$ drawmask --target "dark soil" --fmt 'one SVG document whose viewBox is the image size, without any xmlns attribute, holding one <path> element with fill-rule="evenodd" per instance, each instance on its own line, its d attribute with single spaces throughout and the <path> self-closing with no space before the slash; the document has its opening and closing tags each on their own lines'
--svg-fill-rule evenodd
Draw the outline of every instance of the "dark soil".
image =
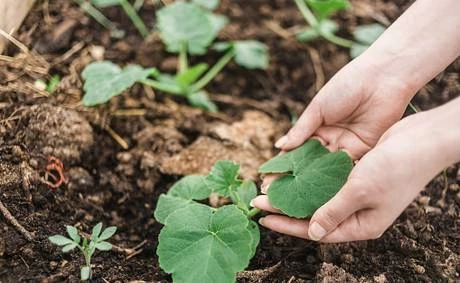
<svg viewBox="0 0 460 283">
<path fill-rule="evenodd" d="M 7 53 L 14 61 L 0 61 L 0 201 L 30 234 L 31 240 L 0 215 L 0 282 L 77 282 L 82 259 L 78 253 L 63 254 L 46 239 L 49 235 L 65 232 L 64 225 L 75 225 L 86 233 L 98 222 L 119 227 L 111 242 L 118 247 L 109 252 L 94 255 L 94 282 L 170 281 L 170 277 L 159 269 L 155 250 L 161 225 L 152 218 L 157 198 L 184 174 L 207 172 L 217 159 L 232 158 L 243 164 L 243 176 L 257 180 L 256 167 L 276 153 L 272 147 L 273 141 L 289 128 L 291 119 L 300 113 L 319 87 L 349 60 L 347 51 L 322 41 L 314 42 L 308 47 L 282 35 L 287 28 L 303 25 L 303 20 L 291 0 L 224 1 L 218 11 L 232 18 L 219 39 L 256 38 L 270 46 L 271 62 L 269 71 L 246 71 L 232 64 L 207 88 L 222 112 L 214 114 L 191 108 L 179 99 L 150 91 L 137 85 L 125 94 L 98 108 L 87 109 L 79 105 L 82 83 L 79 74 L 86 64 L 101 57 L 121 64 L 132 63 L 158 67 L 164 71 L 174 71 L 176 64 L 174 57 L 165 52 L 158 36 L 152 35 L 144 42 L 119 8 L 105 8 L 104 13 L 128 33 L 123 39 L 110 38 L 109 33 L 86 15 L 71 1 L 38 1 L 19 32 L 18 39 L 33 51 L 24 54 L 11 45 Z M 405 281 L 452 282 L 460 280 L 460 167 L 456 165 L 447 169 L 447 180 L 441 175 L 435 178 L 380 239 L 356 243 L 325 245 L 293 238 L 262 229 L 261 244 L 248 270 L 239 275 L 240 282 L 304 282 L 311 281 L 336 282 L 401 282 Z M 355 0 L 354 9 L 337 15 L 344 36 L 349 36 L 355 24 L 372 21 L 391 22 L 408 7 L 411 1 Z M 459 95 L 459 61 L 442 73 L 417 95 L 413 102 L 421 109 L 430 109 Z M 58 170 L 47 170 L 50 155 L 63 161 L 66 184 L 52 190 L 44 181 L 54 181 L 47 173 L 58 175 Z M 37 78 L 46 79 L 57 73 L 63 78 L 56 92 L 47 98 L 32 85 Z M 154 11 L 161 6 L 147 1 L 140 14 L 148 26 L 154 26 Z M 199 60 L 214 62 L 218 55 L 212 54 Z"/>
</svg>

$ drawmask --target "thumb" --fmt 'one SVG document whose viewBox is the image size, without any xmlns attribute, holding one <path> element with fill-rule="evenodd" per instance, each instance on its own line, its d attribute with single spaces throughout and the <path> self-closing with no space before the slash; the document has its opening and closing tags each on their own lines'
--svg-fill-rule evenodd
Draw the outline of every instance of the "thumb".
<svg viewBox="0 0 460 283">
<path fill-rule="evenodd" d="M 370 203 L 367 191 L 363 181 L 359 179 L 349 179 L 340 191 L 329 201 L 318 209 L 311 218 L 308 231 L 308 235 L 311 240 L 318 241 L 322 239 L 340 225 L 344 220 L 357 211 L 368 207 Z"/>
<path fill-rule="evenodd" d="M 282 150 L 287 151 L 291 150 L 299 146 L 304 143 L 307 139 L 313 135 L 316 130 L 320 127 L 323 121 L 323 118 L 321 112 L 321 108 L 318 99 L 314 98 L 304 111 L 298 120 L 295 124 L 286 135 L 282 137 L 275 143 L 275 147 Z"/>
</svg>

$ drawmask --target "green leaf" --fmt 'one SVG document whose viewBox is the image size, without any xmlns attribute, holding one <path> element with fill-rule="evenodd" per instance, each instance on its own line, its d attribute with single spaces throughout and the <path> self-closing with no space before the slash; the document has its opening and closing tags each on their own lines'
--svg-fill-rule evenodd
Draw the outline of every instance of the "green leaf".
<svg viewBox="0 0 460 283">
<path fill-rule="evenodd" d="M 65 253 L 70 251 L 77 247 L 77 244 L 76 243 L 73 243 L 66 245 L 62 248 L 62 252 L 64 252 Z"/>
<path fill-rule="evenodd" d="M 379 24 L 370 24 L 366 25 L 362 25 L 357 27 L 353 33 L 354 39 L 360 43 L 370 45 L 375 41 L 376 41 L 381 34 L 385 31 L 385 27 Z"/>
<path fill-rule="evenodd" d="M 248 266 L 253 250 L 253 237 L 251 232 L 247 229 L 249 221 L 242 211 L 232 204 L 216 209 L 205 206 L 188 206 L 173 213 L 166 220 L 166 224 L 159 236 L 159 245 L 157 249 L 160 266 L 167 272 L 172 274 L 173 281 L 177 283 L 186 282 L 215 283 L 213 282 L 226 283 L 235 282 L 237 272 L 244 270 Z"/>
<path fill-rule="evenodd" d="M 233 199 L 233 203 L 242 203 L 240 204 L 244 206 L 241 208 L 247 212 L 250 208 L 249 202 L 257 196 L 257 188 L 254 182 L 249 180 L 246 180 L 238 187 L 235 194 L 239 201 Z"/>
<path fill-rule="evenodd" d="M 81 268 L 80 272 L 81 280 L 84 281 L 88 280 L 90 278 L 91 274 L 91 270 L 89 266 L 85 266 Z"/>
<path fill-rule="evenodd" d="M 82 76 L 85 81 L 83 88 L 85 92 L 83 99 L 83 104 L 86 106 L 92 106 L 107 102 L 113 97 L 120 94 L 129 88 L 135 83 L 145 79 L 149 76 L 158 72 L 153 68 L 145 69 L 136 65 L 131 65 L 126 67 L 122 70 L 119 66 L 108 61 L 103 61 L 99 62 L 95 62 L 85 67 L 82 73 Z"/>
<path fill-rule="evenodd" d="M 102 226 L 102 222 L 99 222 L 98 224 L 93 227 L 91 236 L 91 240 L 95 242 L 97 242 L 98 239 L 100 234 L 101 234 Z"/>
<path fill-rule="evenodd" d="M 286 174 L 273 182 L 270 186 L 268 193 L 269 200 L 273 207 L 280 209 L 282 212 L 292 217 L 302 218 L 310 216 L 322 205 L 334 196 L 341 188 L 344 185 L 353 166 L 351 158 L 344 152 L 335 152 L 331 153 L 316 140 L 309 140 L 305 144 L 298 148 L 283 155 L 274 158 L 265 163 L 259 168 L 259 172 L 264 173 L 282 173 Z"/>
<path fill-rule="evenodd" d="M 105 229 L 98 238 L 98 241 L 103 241 L 108 239 L 114 235 L 116 233 L 117 227 L 113 226 L 110 226 Z"/>
<path fill-rule="evenodd" d="M 205 176 L 199 175 L 190 175 L 182 178 L 173 185 L 170 189 L 168 193 L 169 195 L 189 200 L 200 200 L 208 198 L 212 191 L 205 183 Z"/>
<path fill-rule="evenodd" d="M 179 52 L 183 43 L 187 44 L 189 54 L 204 54 L 209 46 L 217 35 L 205 11 L 204 11 L 197 5 L 193 3 L 176 2 L 161 9 L 157 13 L 157 25 L 160 35 L 169 52 L 177 53 Z"/>
<path fill-rule="evenodd" d="M 364 45 L 359 43 L 355 43 L 351 46 L 350 51 L 350 56 L 353 58 L 355 58 L 362 54 L 369 46 L 368 45 Z"/>
<path fill-rule="evenodd" d="M 255 221 L 250 220 L 247 228 L 251 235 L 252 240 L 251 251 L 252 252 L 250 258 L 252 258 L 255 254 L 258 246 L 260 242 L 260 232 L 259 227 Z"/>
<path fill-rule="evenodd" d="M 192 93 L 187 96 L 187 98 L 190 104 L 195 107 L 204 109 L 205 110 L 212 112 L 217 112 L 218 110 L 217 106 L 211 101 L 207 92 L 203 91 L 197 91 L 199 92 Z"/>
<path fill-rule="evenodd" d="M 371 45 L 376 41 L 381 34 L 385 31 L 385 27 L 379 24 L 370 24 L 368 25 L 362 25 L 357 27 L 353 33 L 353 35 L 356 41 L 350 48 L 350 57 L 355 58 L 361 54 Z"/>
<path fill-rule="evenodd" d="M 319 37 L 320 35 L 316 29 L 312 27 L 307 27 L 298 33 L 297 32 L 296 36 L 299 41 L 304 42 L 311 41 Z"/>
<path fill-rule="evenodd" d="M 326 19 L 322 21 L 321 21 L 318 26 L 318 30 L 320 34 L 335 34 L 339 29 L 339 27 L 337 23 L 331 20 Z"/>
<path fill-rule="evenodd" d="M 59 246 L 63 246 L 74 243 L 73 240 L 70 239 L 61 235 L 53 235 L 55 236 L 51 236 L 48 238 L 50 242 L 54 244 Z"/>
<path fill-rule="evenodd" d="M 165 221 L 168 216 L 175 211 L 190 205 L 202 205 L 192 201 L 193 200 L 201 200 L 209 197 L 212 191 L 204 182 L 204 176 L 195 175 L 191 175 L 182 178 L 172 186 L 167 195 L 163 194 L 159 197 L 154 214 L 155 219 L 159 222 L 164 224 Z"/>
<path fill-rule="evenodd" d="M 213 10 L 217 8 L 219 4 L 219 0 L 192 0 L 192 2 L 197 4 L 206 9 Z"/>
<path fill-rule="evenodd" d="M 242 181 L 238 179 L 240 166 L 233 161 L 225 160 L 218 160 L 214 165 L 211 171 L 205 180 L 207 186 L 211 188 L 213 192 L 215 192 L 224 197 L 229 197 L 233 191 L 235 191 L 242 183 Z"/>
<path fill-rule="evenodd" d="M 329 16 L 338 11 L 347 9 L 352 6 L 348 0 L 305 0 L 307 4 L 311 7 L 314 13 L 317 17 L 319 21 L 329 17 Z"/>
<path fill-rule="evenodd" d="M 213 30 L 213 33 L 217 35 L 222 29 L 226 25 L 227 25 L 229 21 L 227 17 L 226 16 L 212 13 L 208 12 L 210 13 L 206 13 L 206 17 L 207 16 Z"/>
<path fill-rule="evenodd" d="M 235 62 L 241 66 L 250 69 L 267 69 L 269 62 L 268 49 L 266 45 L 258 41 L 250 40 L 242 40 L 244 41 L 224 42 L 217 43 L 213 45 L 213 49 L 220 52 L 226 51 L 232 48 L 234 52 Z"/>
<path fill-rule="evenodd" d="M 120 5 L 120 0 L 93 0 L 91 1 L 93 5 L 99 8 L 103 8 Z"/>
<path fill-rule="evenodd" d="M 180 86 L 184 87 L 188 87 L 204 74 L 208 69 L 208 65 L 204 63 L 201 63 L 191 67 L 186 71 L 176 76 L 175 79 L 179 84 Z"/>
<path fill-rule="evenodd" d="M 53 75 L 48 82 L 48 83 L 45 90 L 49 93 L 53 93 L 56 89 L 60 82 L 60 76 L 58 75 Z"/>
<path fill-rule="evenodd" d="M 79 244 L 81 239 L 80 237 L 77 229 L 73 226 L 66 225 L 66 229 L 68 234 L 73 241 L 78 244 L 78 242 Z"/>
<path fill-rule="evenodd" d="M 95 248 L 101 251 L 108 251 L 112 249 L 112 244 L 111 244 L 108 242 L 103 241 L 101 242 L 96 243 Z"/>
</svg>

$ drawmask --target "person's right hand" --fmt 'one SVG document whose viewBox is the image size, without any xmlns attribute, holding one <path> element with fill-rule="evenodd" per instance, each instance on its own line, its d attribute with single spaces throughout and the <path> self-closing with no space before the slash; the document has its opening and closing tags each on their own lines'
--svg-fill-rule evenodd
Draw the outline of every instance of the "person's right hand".
<svg viewBox="0 0 460 283">
<path fill-rule="evenodd" d="M 384 132 L 401 118 L 413 94 L 403 81 L 398 78 L 387 75 L 380 70 L 378 66 L 373 66 L 369 62 L 361 63 L 359 59 L 350 63 L 342 69 L 324 86 L 307 107 L 290 131 L 276 142 L 275 146 L 284 151 L 292 150 L 302 144 L 310 137 L 318 138 L 330 151 L 342 149 L 348 152 L 354 160 L 358 159 L 371 149 L 377 142 Z"/>
<path fill-rule="evenodd" d="M 412 115 L 400 121 L 393 126 L 382 136 L 377 145 L 362 158 L 353 169 L 346 183 L 334 197 L 318 209 L 310 219 L 298 219 L 287 217 L 271 206 L 267 196 L 258 196 L 251 202 L 254 207 L 274 213 L 263 218 L 260 222 L 265 227 L 285 234 L 323 242 L 343 242 L 378 238 L 387 229 L 431 179 L 445 167 L 460 160 L 460 148 L 457 146 L 460 140 L 459 119 L 460 97 L 450 103 L 433 110 Z"/>
</svg>

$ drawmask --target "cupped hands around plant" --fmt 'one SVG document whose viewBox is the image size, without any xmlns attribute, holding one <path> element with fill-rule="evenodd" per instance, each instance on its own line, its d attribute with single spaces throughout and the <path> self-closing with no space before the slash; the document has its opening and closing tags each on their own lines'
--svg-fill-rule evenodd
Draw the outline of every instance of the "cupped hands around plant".
<svg viewBox="0 0 460 283">
<path fill-rule="evenodd" d="M 460 107 L 460 98 L 443 106 L 433 110 L 412 115 L 400 121 L 390 128 L 381 138 L 375 147 L 370 151 L 356 164 L 342 189 L 328 202 L 317 210 L 309 220 L 303 219 L 295 219 L 287 216 L 281 215 L 279 210 L 272 207 L 267 196 L 259 196 L 251 203 L 256 207 L 276 214 L 267 216 L 260 221 L 263 226 L 279 232 L 303 238 L 328 242 L 340 242 L 372 239 L 380 237 L 383 233 L 412 201 L 430 180 L 444 168 L 460 160 L 460 150 L 458 146 L 460 139 L 460 131 L 456 130 L 460 122 L 458 111 Z M 269 196 L 272 188 L 274 183 L 267 188 Z"/>
</svg>

